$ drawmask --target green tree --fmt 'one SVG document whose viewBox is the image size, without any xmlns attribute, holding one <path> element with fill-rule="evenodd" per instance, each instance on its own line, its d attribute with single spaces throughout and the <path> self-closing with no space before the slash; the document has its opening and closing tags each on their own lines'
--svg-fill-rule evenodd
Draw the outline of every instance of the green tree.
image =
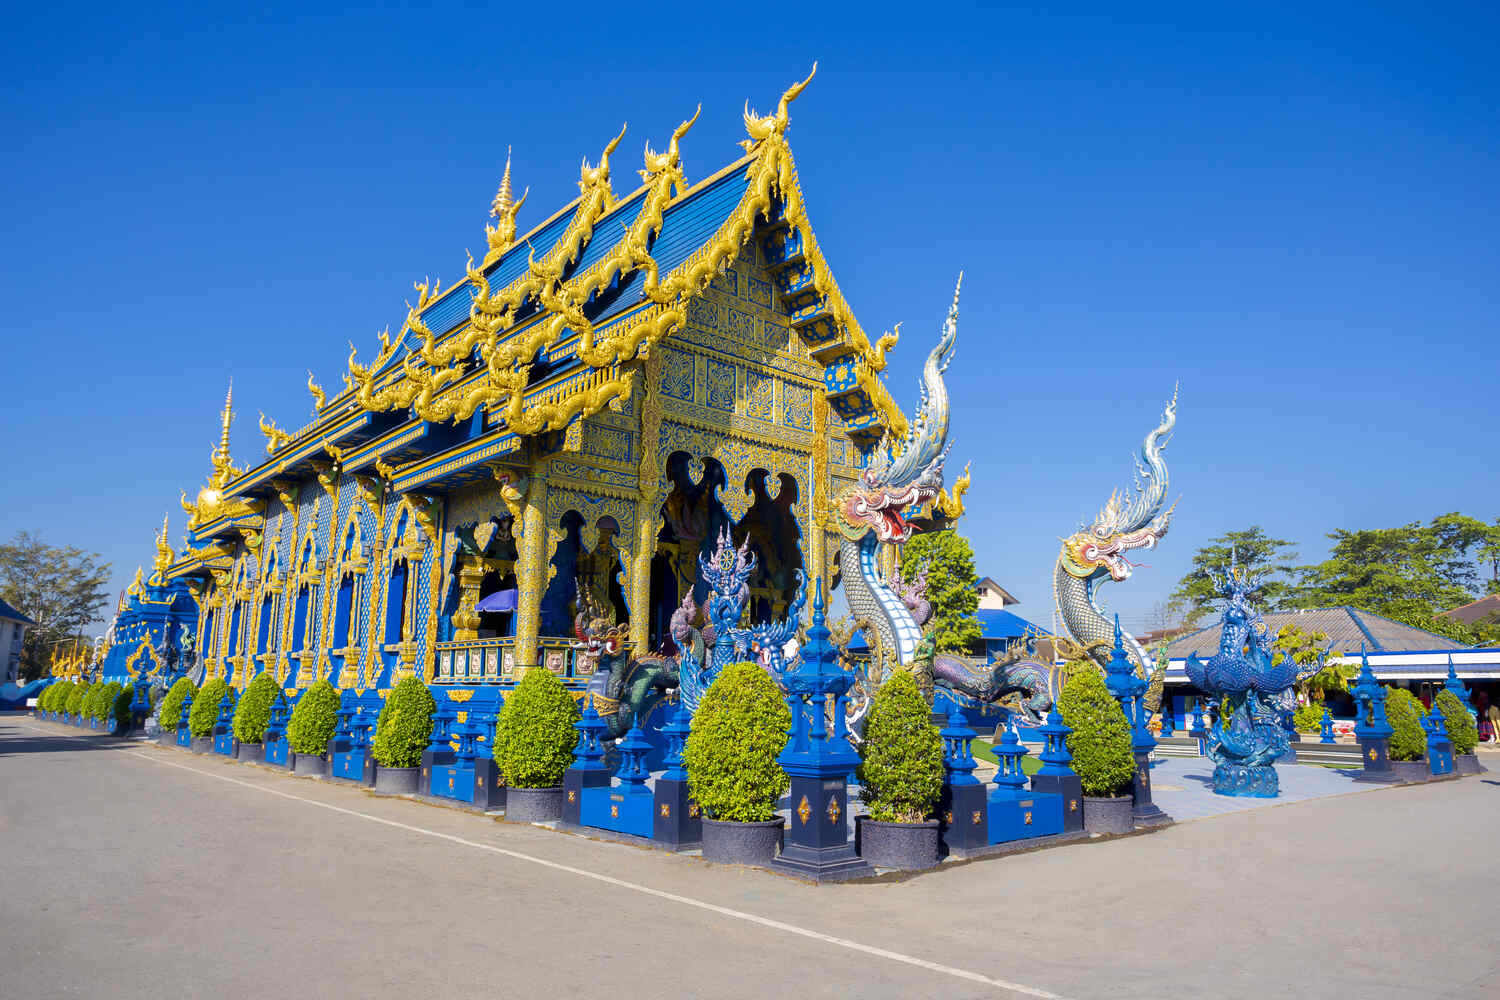
<svg viewBox="0 0 1500 1000">
<path fill-rule="evenodd" d="M 1445 515 L 1426 527 L 1417 522 L 1387 529 L 1336 530 L 1327 536 L 1334 542 L 1328 558 L 1301 570 L 1301 597 L 1310 606 L 1353 605 L 1395 618 L 1400 614 L 1430 614 L 1471 601 L 1474 595 L 1467 587 L 1478 579 L 1472 561 L 1465 561 L 1463 533 L 1437 524 L 1452 515 Z"/>
<path fill-rule="evenodd" d="M 1184 576 L 1171 596 L 1173 604 L 1181 609 L 1188 623 L 1197 625 L 1212 609 L 1221 596 L 1209 576 L 1221 577 L 1228 573 L 1232 558 L 1257 584 L 1256 601 L 1265 610 L 1279 610 L 1288 607 L 1293 597 L 1293 577 L 1297 555 L 1294 542 L 1268 536 L 1261 526 L 1255 524 L 1248 529 L 1228 532 L 1212 540 L 1194 554 L 1192 571 Z"/>
<path fill-rule="evenodd" d="M 966 538 L 951 530 L 916 534 L 902 547 L 901 576 L 909 581 L 925 570 L 927 581 L 927 598 L 934 611 L 927 627 L 931 630 L 937 650 L 965 653 L 981 638 L 982 630 L 975 614 L 978 608 L 977 577 L 972 547 Z"/>
<path fill-rule="evenodd" d="M 1302 667 L 1309 667 L 1317 663 L 1327 649 L 1327 659 L 1332 660 L 1338 653 L 1328 649 L 1328 635 L 1318 631 L 1305 632 L 1294 622 L 1288 622 L 1279 631 L 1272 645 L 1278 653 L 1289 653 L 1295 663 Z M 1296 685 L 1298 692 L 1307 696 L 1313 702 L 1322 703 L 1330 693 L 1340 693 L 1347 690 L 1347 682 L 1358 673 L 1353 667 L 1329 662 L 1317 673 Z"/>
<path fill-rule="evenodd" d="M 99 555 L 74 547 L 56 547 L 46 544 L 37 534 L 21 530 L 8 543 L 0 544 L 0 597 L 36 623 L 25 632 L 20 674 L 28 681 L 44 675 L 54 642 L 82 634 L 83 627 L 96 619 L 107 595 L 105 588 L 111 565 L 99 562 Z"/>
</svg>

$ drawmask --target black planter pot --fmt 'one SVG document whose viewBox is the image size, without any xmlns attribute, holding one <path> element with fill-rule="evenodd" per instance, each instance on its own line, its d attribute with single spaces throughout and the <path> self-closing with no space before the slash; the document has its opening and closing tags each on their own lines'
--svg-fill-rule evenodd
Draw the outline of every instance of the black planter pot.
<svg viewBox="0 0 1500 1000">
<path fill-rule="evenodd" d="M 505 819 L 512 822 L 545 822 L 561 820 L 564 789 L 559 785 L 546 788 L 507 788 Z"/>
<path fill-rule="evenodd" d="M 1414 761 L 1391 761 L 1391 768 L 1398 780 L 1404 783 L 1424 783 L 1430 778 L 1430 765 L 1426 759 Z"/>
<path fill-rule="evenodd" d="M 403 768 L 391 768 L 376 764 L 374 789 L 380 793 L 395 794 L 414 794 L 418 792 L 421 769 L 417 767 Z"/>
<path fill-rule="evenodd" d="M 212 737 L 193 737 L 191 749 L 194 753 L 203 754 L 208 754 L 213 752 L 213 744 L 214 742 Z"/>
<path fill-rule="evenodd" d="M 264 746 L 260 743 L 238 743 L 238 759 L 243 762 L 254 763 L 259 763 L 263 762 Z"/>
<path fill-rule="evenodd" d="M 292 770 L 294 774 L 309 776 L 324 777 L 327 773 L 328 762 L 324 756 L 318 755 L 307 755 L 298 753 L 293 755 L 293 763 Z"/>
<path fill-rule="evenodd" d="M 717 862 L 767 867 L 774 860 L 784 832 L 784 820 L 779 817 L 773 820 L 755 823 L 723 822 L 704 818 L 702 825 L 702 852 L 705 860 Z"/>
<path fill-rule="evenodd" d="M 1455 755 L 1455 773 L 1464 776 L 1479 774 L 1482 769 L 1478 761 L 1477 755 L 1473 753 Z"/>
<path fill-rule="evenodd" d="M 867 816 L 856 817 L 857 835 L 860 856 L 871 865 L 883 868 L 903 870 L 920 870 L 937 866 L 939 859 L 939 822 L 935 820 L 917 823 L 884 822 L 875 820 Z"/>
<path fill-rule="evenodd" d="M 1108 797 L 1098 797 L 1084 796 L 1084 831 L 1090 834 L 1129 834 L 1133 828 L 1132 808 L 1134 803 L 1130 796 Z"/>
</svg>

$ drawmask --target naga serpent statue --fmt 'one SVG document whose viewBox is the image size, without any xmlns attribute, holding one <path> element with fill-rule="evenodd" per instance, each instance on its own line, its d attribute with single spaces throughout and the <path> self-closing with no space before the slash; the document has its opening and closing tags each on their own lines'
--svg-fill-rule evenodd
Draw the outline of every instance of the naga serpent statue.
<svg viewBox="0 0 1500 1000">
<path fill-rule="evenodd" d="M 1219 651 L 1204 663 L 1191 653 L 1185 664 L 1190 683 L 1219 701 L 1218 716 L 1208 728 L 1208 755 L 1215 763 L 1214 790 L 1218 795 L 1276 797 L 1280 782 L 1273 763 L 1290 749 L 1287 717 L 1294 702 L 1292 686 L 1323 668 L 1322 659 L 1305 669 L 1296 663 L 1288 651 L 1277 664 L 1265 621 L 1249 604 L 1250 585 L 1232 555 L 1230 571 L 1223 579 L 1211 579 L 1227 601 L 1222 615 Z"/>
<path fill-rule="evenodd" d="M 1162 511 L 1168 487 L 1168 472 L 1162 454 L 1175 427 L 1177 396 L 1176 390 L 1165 408 L 1160 422 L 1145 438 L 1140 450 L 1133 492 L 1128 499 L 1116 490 L 1094 521 L 1063 541 L 1054 572 L 1054 595 L 1059 615 L 1067 632 L 1088 657 L 1102 668 L 1110 659 L 1114 635 L 1114 623 L 1099 604 L 1099 586 L 1108 581 L 1121 582 L 1129 578 L 1134 565 L 1126 554 L 1135 549 L 1152 549 L 1167 532 L 1174 506 Z M 1147 708 L 1154 713 L 1159 702 L 1161 679 L 1141 645 L 1127 633 L 1124 637 L 1127 655 L 1142 677 L 1150 676 L 1152 688 L 1147 697 Z"/>
<path fill-rule="evenodd" d="M 898 449 L 885 440 L 857 481 L 833 499 L 831 522 L 840 533 L 840 568 L 848 602 L 855 619 L 870 623 L 880 644 L 892 653 L 899 668 L 912 670 L 926 693 L 939 687 L 984 704 L 1011 693 L 1022 693 L 1024 713 L 1039 722 L 1053 703 L 1046 675 L 1038 665 L 1020 662 L 1021 649 L 990 661 L 977 671 L 959 658 L 935 653 L 922 628 L 931 612 L 920 575 L 909 583 L 897 577 L 888 583 L 877 568 L 880 543 L 905 544 L 916 530 L 904 515 L 936 500 L 943 493 L 943 466 L 948 452 L 949 400 L 943 377 L 956 345 L 960 278 L 937 344 L 924 362 L 919 409 Z M 850 725 L 861 723 L 880 678 L 866 675 L 857 680 L 851 694 Z"/>
</svg>

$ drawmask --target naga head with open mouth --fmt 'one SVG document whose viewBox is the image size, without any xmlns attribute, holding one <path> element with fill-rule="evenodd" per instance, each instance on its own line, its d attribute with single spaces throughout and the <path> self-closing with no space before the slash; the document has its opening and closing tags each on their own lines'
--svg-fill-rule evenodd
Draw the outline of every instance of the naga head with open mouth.
<svg viewBox="0 0 1500 1000">
<path fill-rule="evenodd" d="M 882 441 L 859 479 L 834 500 L 839 529 L 853 541 L 873 531 L 880 542 L 905 543 L 916 529 L 906 518 L 906 513 L 935 500 L 943 490 L 943 465 L 948 453 L 949 400 L 943 378 L 956 344 L 959 295 L 962 273 L 939 340 L 925 362 L 921 384 L 922 396 L 918 412 L 898 447 L 888 439 Z"/>
<path fill-rule="evenodd" d="M 1134 550 L 1153 548 L 1167 532 L 1175 505 L 1162 511 L 1168 485 L 1168 475 L 1162 453 L 1175 427 L 1176 391 L 1165 409 L 1160 423 L 1146 437 L 1141 448 L 1133 491 L 1128 496 L 1117 489 L 1094 521 L 1063 541 L 1060 562 L 1070 575 L 1083 579 L 1108 575 L 1114 582 L 1125 581 L 1135 565 L 1126 554 Z"/>
</svg>

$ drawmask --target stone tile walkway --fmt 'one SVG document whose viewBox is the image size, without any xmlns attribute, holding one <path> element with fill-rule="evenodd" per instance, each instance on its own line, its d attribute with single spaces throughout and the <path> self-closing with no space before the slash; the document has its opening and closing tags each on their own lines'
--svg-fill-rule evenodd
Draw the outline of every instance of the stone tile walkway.
<svg viewBox="0 0 1500 1000">
<path fill-rule="evenodd" d="M 1344 770 L 1304 764 L 1277 766 L 1281 795 L 1273 799 L 1216 795 L 1212 789 L 1213 762 L 1205 758 L 1166 757 L 1152 761 L 1153 801 L 1176 821 L 1186 821 L 1288 803 L 1369 790 L 1383 786 L 1354 781 L 1358 769 Z"/>
</svg>

